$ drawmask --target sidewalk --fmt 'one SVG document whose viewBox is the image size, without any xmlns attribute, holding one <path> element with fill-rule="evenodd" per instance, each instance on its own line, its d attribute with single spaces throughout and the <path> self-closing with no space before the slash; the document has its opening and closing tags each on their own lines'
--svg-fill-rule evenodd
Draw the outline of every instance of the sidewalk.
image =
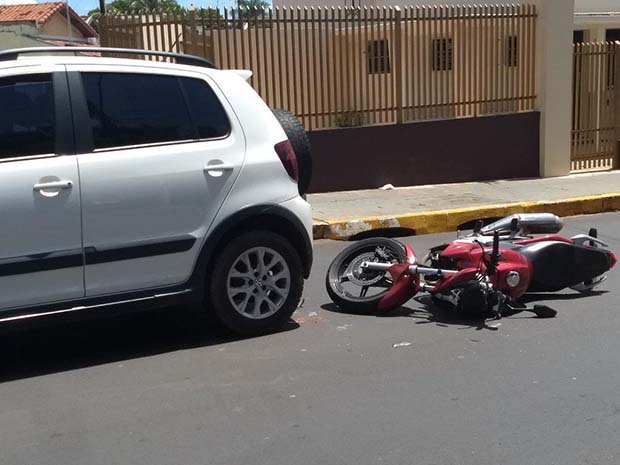
<svg viewBox="0 0 620 465">
<path fill-rule="evenodd" d="M 454 231 L 459 224 L 481 218 L 498 217 L 519 212 L 551 212 L 561 216 L 567 216 L 620 210 L 620 171 L 580 174 L 554 178 L 464 183 L 397 188 L 393 190 L 364 190 L 307 195 L 313 209 L 315 239 L 347 239 L 359 233 L 382 228 L 409 228 L 420 234 Z"/>
</svg>

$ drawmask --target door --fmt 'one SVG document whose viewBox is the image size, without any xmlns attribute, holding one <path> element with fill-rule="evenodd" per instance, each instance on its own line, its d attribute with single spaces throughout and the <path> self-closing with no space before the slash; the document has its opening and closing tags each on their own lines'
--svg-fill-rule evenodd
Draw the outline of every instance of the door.
<svg viewBox="0 0 620 465">
<path fill-rule="evenodd" d="M 71 69 L 70 82 L 80 83 L 87 113 L 84 119 L 88 124 L 83 133 L 92 134 L 91 145 L 78 155 L 82 187 L 86 295 L 91 296 L 140 290 L 182 283 L 189 278 L 200 247 L 207 230 L 239 173 L 245 153 L 245 140 L 231 110 L 215 85 L 202 74 L 185 73 L 180 75 L 134 66 L 129 68 L 115 67 L 114 72 L 95 66 L 81 66 Z"/>
<path fill-rule="evenodd" d="M 74 155 L 61 155 L 71 151 L 72 139 L 69 115 L 63 114 L 68 94 L 66 76 L 64 72 L 47 68 L 28 67 L 28 71 L 15 75 L 15 70 L 5 70 L 0 76 L 0 219 L 0 310 L 79 298 L 84 296 L 80 209 L 80 192 L 77 160 Z"/>
</svg>

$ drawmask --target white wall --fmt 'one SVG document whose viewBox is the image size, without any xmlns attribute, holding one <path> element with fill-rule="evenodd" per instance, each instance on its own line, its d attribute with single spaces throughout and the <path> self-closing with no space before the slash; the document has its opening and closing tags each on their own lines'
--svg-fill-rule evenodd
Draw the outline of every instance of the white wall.
<svg viewBox="0 0 620 465">
<path fill-rule="evenodd" d="M 573 52 L 571 44 L 574 25 L 573 5 L 571 0 L 537 0 L 538 8 L 537 47 L 537 74 L 538 108 L 541 113 L 540 166 L 541 175 L 545 177 L 566 175 L 570 173 L 571 143 L 571 128 L 572 68 Z"/>
<path fill-rule="evenodd" d="M 575 13 L 584 12 L 616 12 L 620 11 L 620 0 L 575 0 Z"/>
</svg>

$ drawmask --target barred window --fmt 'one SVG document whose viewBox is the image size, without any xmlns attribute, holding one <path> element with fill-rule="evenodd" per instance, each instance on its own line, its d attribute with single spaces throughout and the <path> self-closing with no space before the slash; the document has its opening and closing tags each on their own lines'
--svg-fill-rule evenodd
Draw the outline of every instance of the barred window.
<svg viewBox="0 0 620 465">
<path fill-rule="evenodd" d="M 433 71 L 451 71 L 453 68 L 453 42 L 452 38 L 443 38 L 441 39 L 433 39 L 432 44 L 432 67 Z"/>
<path fill-rule="evenodd" d="M 375 74 L 390 73 L 391 71 L 389 48 L 389 42 L 386 38 L 381 40 L 372 40 L 368 42 L 367 52 L 368 74 Z"/>
<path fill-rule="evenodd" d="M 509 36 L 506 38 L 505 53 L 505 65 L 509 67 L 518 67 L 518 36 Z"/>
</svg>

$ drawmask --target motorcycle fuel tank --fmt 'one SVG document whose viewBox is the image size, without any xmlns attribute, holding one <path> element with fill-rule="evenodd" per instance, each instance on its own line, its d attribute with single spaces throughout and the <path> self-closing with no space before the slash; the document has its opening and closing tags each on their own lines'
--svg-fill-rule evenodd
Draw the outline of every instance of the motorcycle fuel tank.
<svg viewBox="0 0 620 465">
<path fill-rule="evenodd" d="M 532 275 L 532 266 L 527 257 L 517 251 L 499 246 L 500 255 L 496 273 L 490 279 L 493 285 L 506 294 L 514 298 L 522 296 L 528 289 Z M 490 255 L 491 249 L 469 241 L 455 241 L 440 253 L 442 263 L 452 263 L 452 269 L 460 270 L 471 269 L 477 269 L 481 272 L 487 271 L 487 266 L 483 258 Z M 450 280 L 455 282 L 457 275 Z"/>
</svg>

